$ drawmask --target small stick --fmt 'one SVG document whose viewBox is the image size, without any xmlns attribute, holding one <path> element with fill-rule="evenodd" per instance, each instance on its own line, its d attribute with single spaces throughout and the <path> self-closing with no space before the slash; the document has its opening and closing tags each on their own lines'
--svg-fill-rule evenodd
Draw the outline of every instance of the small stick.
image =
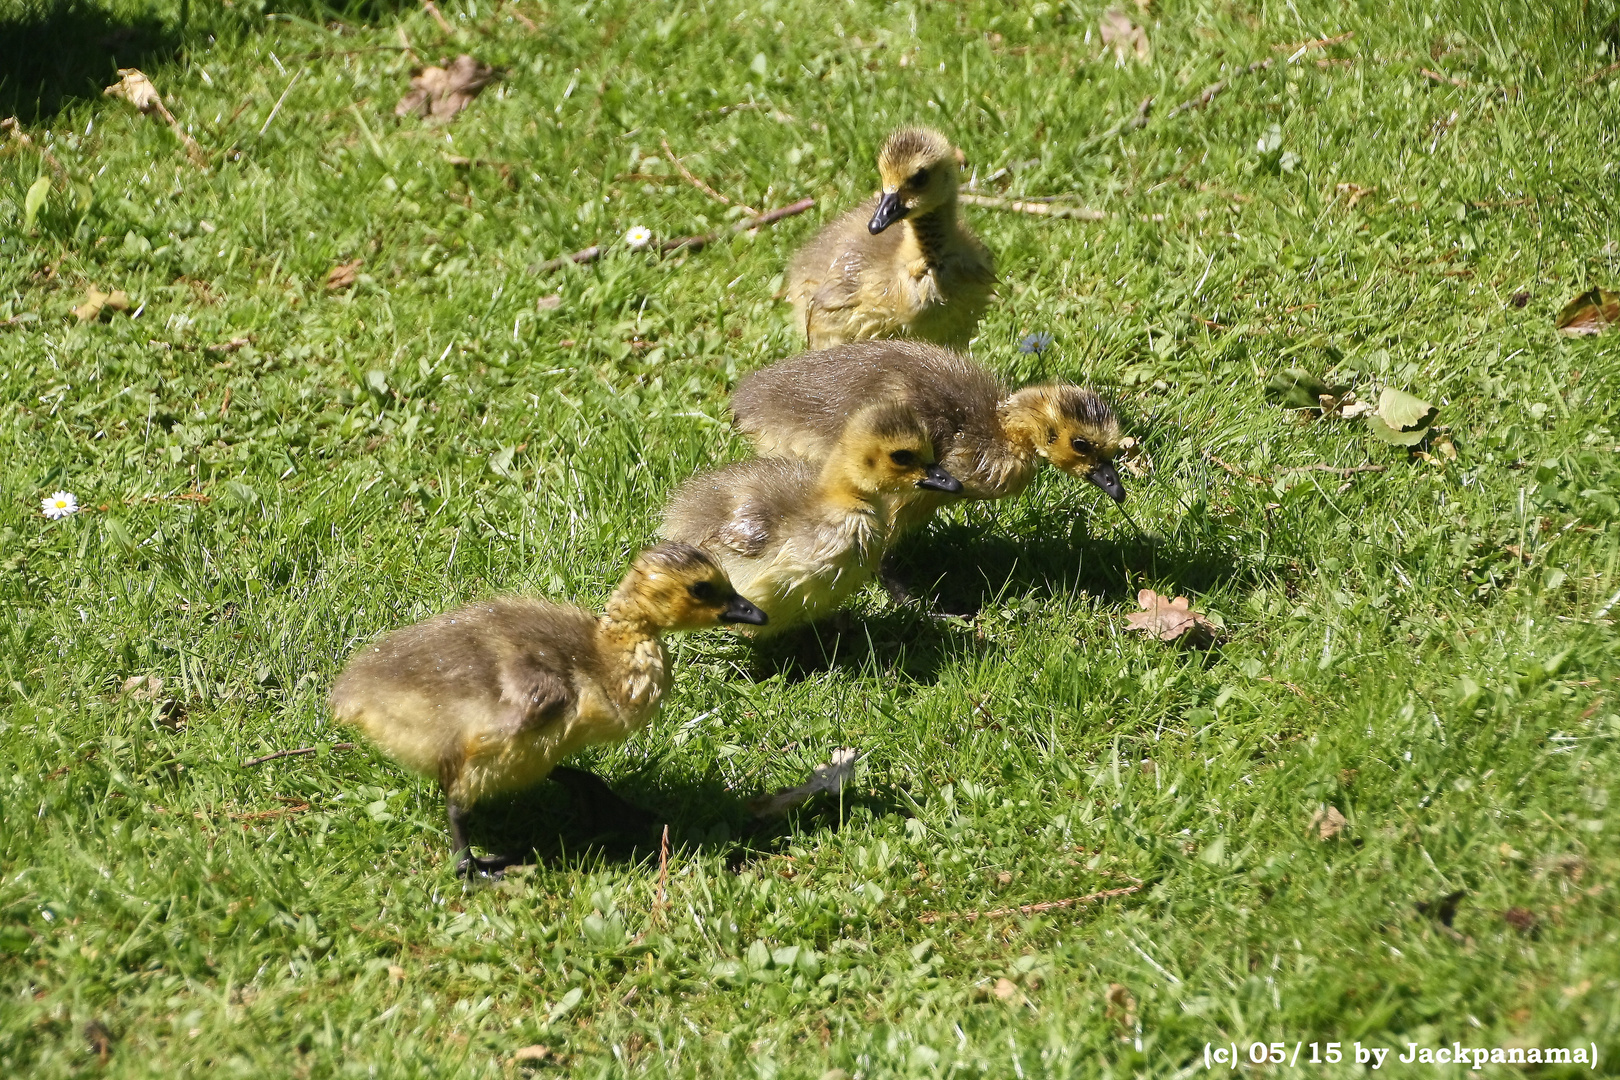
<svg viewBox="0 0 1620 1080">
<path fill-rule="evenodd" d="M 665 153 L 681 174 L 689 183 L 710 197 L 728 206 L 739 206 L 754 218 L 761 217 L 760 212 L 744 204 L 736 203 L 710 186 L 690 171 L 672 149 L 666 138 L 661 138 L 661 143 Z"/>
<path fill-rule="evenodd" d="M 1219 80 L 1209 85 L 1197 96 L 1181 103 L 1174 107 L 1165 115 L 1167 119 L 1172 119 L 1184 112 L 1207 106 L 1215 97 L 1229 86 L 1233 78 Z M 1246 75 L 1265 70 L 1272 66 L 1274 59 L 1270 58 L 1250 65 L 1239 73 Z"/>
<path fill-rule="evenodd" d="M 1056 197 L 1043 197 L 1042 201 L 1011 199 L 967 193 L 959 193 L 958 202 L 992 209 L 1005 210 L 1055 218 L 1065 218 L 1092 221 L 1106 220 L 1110 216 L 1107 212 L 1086 207 L 1065 206 L 1044 200 Z"/>
<path fill-rule="evenodd" d="M 454 31 L 432 0 L 422 0 L 423 7 L 432 17 L 446 35 L 451 35 Z"/>
<path fill-rule="evenodd" d="M 807 197 L 794 203 L 732 225 L 728 231 L 739 233 L 769 225 L 788 217 L 803 213 L 815 205 L 815 199 Z M 598 244 L 577 252 L 544 261 L 533 268 L 534 273 L 546 273 L 572 263 L 592 263 L 604 254 L 604 248 Z M 693 235 L 665 241 L 657 246 L 662 253 L 678 250 L 698 250 L 724 236 L 725 232 Z"/>
<path fill-rule="evenodd" d="M 982 918 L 1003 917 L 1016 914 L 1028 916 L 1052 910 L 1063 909 L 1135 893 L 1143 889 L 1143 883 L 1138 879 L 1133 879 L 1137 884 L 1116 889 L 1102 891 L 1078 897 L 1025 905 L 1015 908 L 1003 908 L 984 911 L 973 911 L 956 913 L 942 912 L 926 912 L 918 917 L 918 921 L 926 925 L 951 919 L 961 919 L 972 922 Z"/>
<path fill-rule="evenodd" d="M 1226 462 L 1214 454 L 1210 454 L 1209 459 L 1215 464 L 1231 474 L 1254 484 L 1263 485 L 1269 482 L 1262 478 L 1247 474 L 1237 467 Z"/>
<path fill-rule="evenodd" d="M 1295 472 L 1319 471 L 1335 474 L 1345 479 L 1359 473 L 1373 473 L 1387 471 L 1387 465 L 1362 465 L 1346 467 L 1339 467 L 1321 463 L 1308 465 L 1288 467 L 1279 470 L 1286 473 Z"/>
<path fill-rule="evenodd" d="M 666 822 L 663 827 L 661 843 L 659 881 L 657 895 L 654 907 L 655 917 L 661 918 L 667 902 L 668 860 L 670 845 L 669 826 Z"/>
<path fill-rule="evenodd" d="M 1598 81 L 1608 75 L 1620 70 L 1620 62 L 1616 62 L 1598 70 L 1583 80 L 1583 85 L 1588 85 Z"/>
<path fill-rule="evenodd" d="M 286 87 L 274 105 L 258 132 L 258 137 L 262 138 L 275 118 L 291 90 L 306 69 L 301 68 L 289 81 Z"/>
<path fill-rule="evenodd" d="M 280 751 L 242 762 L 241 767 L 245 768 L 259 765 L 270 761 L 288 757 L 309 755 L 317 753 L 320 748 L 312 746 L 308 747 Z M 329 750 L 349 750 L 355 748 L 355 744 L 347 742 L 330 745 Z"/>
<path fill-rule="evenodd" d="M 1460 87 L 1468 86 L 1467 80 L 1448 76 L 1442 74 L 1425 68 L 1420 68 L 1420 73 L 1425 77 L 1432 81 L 1439 83 L 1448 83 Z"/>
<path fill-rule="evenodd" d="M 1334 37 L 1314 39 L 1310 41 L 1288 44 L 1280 44 L 1272 46 L 1274 51 L 1296 54 L 1309 49 L 1322 48 L 1347 41 L 1355 36 L 1355 31 L 1350 31 Z"/>
</svg>

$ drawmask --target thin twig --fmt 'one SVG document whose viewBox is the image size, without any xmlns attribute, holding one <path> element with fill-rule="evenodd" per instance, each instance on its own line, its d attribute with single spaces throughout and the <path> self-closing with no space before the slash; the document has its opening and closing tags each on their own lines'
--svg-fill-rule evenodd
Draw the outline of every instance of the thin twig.
<svg viewBox="0 0 1620 1080">
<path fill-rule="evenodd" d="M 1315 471 L 1331 473 L 1343 478 L 1348 478 L 1355 474 L 1380 472 L 1388 470 L 1386 465 L 1362 465 L 1346 467 L 1341 467 L 1320 463 L 1315 464 L 1289 467 L 1278 470 L 1285 473 Z"/>
<path fill-rule="evenodd" d="M 1247 473 L 1235 466 L 1223 460 L 1214 454 L 1210 454 L 1208 459 L 1224 470 L 1235 476 L 1257 485 L 1265 485 L 1270 483 L 1262 478 Z"/>
<path fill-rule="evenodd" d="M 241 767 L 245 768 L 259 765 L 270 761 L 288 757 L 309 755 L 318 753 L 321 748 L 312 746 L 302 748 L 279 751 L 274 753 L 242 762 Z M 354 743 L 343 742 L 330 745 L 327 750 L 348 750 L 356 748 Z"/>
<path fill-rule="evenodd" d="M 1620 62 L 1616 62 L 1598 70 L 1587 77 L 1583 81 L 1583 85 L 1588 85 L 1598 81 L 1608 75 L 1620 70 Z"/>
<path fill-rule="evenodd" d="M 291 90 L 306 69 L 300 68 L 289 81 L 286 87 L 274 105 L 258 132 L 258 137 L 262 138 L 275 118 Z"/>
<path fill-rule="evenodd" d="M 925 912 L 918 917 L 919 922 L 929 924 L 954 919 L 976 921 L 981 918 L 994 918 L 1015 915 L 1030 916 L 1048 911 L 1068 908 L 1139 892 L 1144 886 L 1139 879 L 1131 878 L 1136 884 L 1116 889 L 1102 891 L 1078 897 L 1025 905 L 1019 907 L 954 913 L 946 912 Z"/>
<path fill-rule="evenodd" d="M 1165 119 L 1171 119 L 1187 111 L 1207 106 L 1216 96 L 1229 87 L 1232 81 L 1241 75 L 1251 75 L 1270 68 L 1275 61 L 1274 57 L 1251 64 L 1228 78 L 1216 81 L 1208 86 L 1195 97 L 1178 104 L 1165 114 Z M 1285 65 L 1291 65 L 1307 52 L 1341 43 L 1354 37 L 1354 31 L 1336 37 L 1318 39 L 1298 44 L 1285 61 Z M 1283 45 L 1282 49 L 1291 48 Z"/>
<path fill-rule="evenodd" d="M 1286 44 L 1279 44 L 1272 46 L 1274 51 L 1298 55 L 1309 49 L 1322 48 L 1347 41 L 1355 36 L 1355 31 L 1350 31 L 1334 37 L 1313 39 L 1309 41 Z"/>
<path fill-rule="evenodd" d="M 1085 153 L 1117 137 L 1146 126 L 1155 99 L 1151 95 L 1142 99 L 1135 113 L 1117 123 L 1112 127 L 1080 144 L 1076 153 Z"/>
<path fill-rule="evenodd" d="M 739 233 L 773 224 L 779 220 L 805 212 L 816 204 L 814 198 L 807 197 L 792 204 L 734 224 L 727 232 Z M 533 267 L 533 273 L 547 273 L 573 263 L 582 264 L 593 262 L 602 256 L 606 249 L 599 244 L 574 253 L 547 260 Z M 658 250 L 665 252 L 680 250 L 698 250 L 721 238 L 726 232 L 693 235 L 665 241 L 658 245 Z"/>
<path fill-rule="evenodd" d="M 432 0 L 422 0 L 422 6 L 432 17 L 446 35 L 450 35 L 454 32 L 452 27 L 446 20 Z"/>
<path fill-rule="evenodd" d="M 710 197 L 728 206 L 739 206 L 751 217 L 756 218 L 761 217 L 760 212 L 744 204 L 736 203 L 709 185 L 690 171 L 672 149 L 666 138 L 661 138 L 662 147 L 670 160 L 688 182 Z"/>
<path fill-rule="evenodd" d="M 1056 197 L 1044 197 L 1040 200 L 1024 199 L 1014 199 L 965 193 L 959 193 L 958 202 L 992 209 L 1003 210 L 1056 218 L 1065 218 L 1092 221 L 1106 220 L 1110 216 L 1107 212 L 1086 207 L 1064 206 L 1047 200 Z"/>
</svg>

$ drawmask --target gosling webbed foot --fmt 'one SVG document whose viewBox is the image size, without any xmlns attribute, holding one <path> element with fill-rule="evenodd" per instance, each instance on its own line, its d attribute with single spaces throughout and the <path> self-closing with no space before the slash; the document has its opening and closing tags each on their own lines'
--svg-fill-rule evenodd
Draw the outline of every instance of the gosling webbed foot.
<svg viewBox="0 0 1620 1080">
<path fill-rule="evenodd" d="M 501 878 L 506 869 L 522 862 L 519 857 L 504 855 L 475 856 L 469 853 L 456 864 L 457 875 L 471 879 L 479 875 L 491 878 Z"/>
</svg>

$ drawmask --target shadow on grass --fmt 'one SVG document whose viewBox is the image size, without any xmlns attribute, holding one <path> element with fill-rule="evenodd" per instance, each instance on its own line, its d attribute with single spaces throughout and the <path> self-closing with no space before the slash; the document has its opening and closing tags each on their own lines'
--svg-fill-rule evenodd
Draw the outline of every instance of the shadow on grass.
<svg viewBox="0 0 1620 1080">
<path fill-rule="evenodd" d="M 50 123 L 62 110 L 77 101 L 98 98 L 105 87 L 117 81 L 119 67 L 148 68 L 177 56 L 182 36 L 179 24 L 130 5 L 120 5 L 116 12 L 89 0 L 14 0 L 0 8 L 0 116 L 16 116 L 25 124 Z"/>
<path fill-rule="evenodd" d="M 1253 584 L 1254 568 L 1240 562 L 1230 550 L 1206 537 L 1192 545 L 1140 534 L 1122 540 L 1095 540 L 1084 534 L 1084 523 L 1077 521 L 1072 536 L 1017 540 L 985 532 L 981 527 L 957 523 L 942 524 L 901 544 L 892 554 L 895 570 L 919 600 L 930 603 L 938 611 L 970 617 L 995 601 L 1083 592 L 1112 603 L 1131 602 L 1144 582 L 1175 594 L 1201 594 L 1219 587 L 1246 588 Z"/>
<path fill-rule="evenodd" d="M 789 683 L 802 681 L 822 673 L 835 672 L 854 677 L 900 676 L 923 685 L 934 681 L 947 663 L 959 659 L 964 648 L 978 648 L 977 643 L 945 628 L 913 604 L 861 616 L 844 610 L 827 619 L 770 638 L 754 647 L 752 675 L 761 679 L 781 674 Z"/>
</svg>

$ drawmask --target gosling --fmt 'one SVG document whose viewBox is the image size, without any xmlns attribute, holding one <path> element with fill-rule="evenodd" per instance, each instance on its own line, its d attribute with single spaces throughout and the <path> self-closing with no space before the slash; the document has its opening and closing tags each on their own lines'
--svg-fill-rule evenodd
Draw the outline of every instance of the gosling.
<svg viewBox="0 0 1620 1080">
<path fill-rule="evenodd" d="M 962 483 L 961 498 L 981 500 L 1010 497 L 1025 491 L 1042 460 L 1092 483 L 1118 503 L 1126 496 L 1113 460 L 1122 442 L 1121 427 L 1111 407 L 1093 391 L 1067 383 L 1041 384 L 1008 392 L 991 372 L 955 351 L 920 342 L 857 342 L 786 359 L 744 377 L 730 401 L 736 426 L 761 453 L 819 460 L 834 447 L 843 415 L 863 401 L 884 400 L 904 401 L 929 430 L 942 465 Z M 894 505 L 889 540 L 922 526 L 948 500 L 936 491 L 914 491 Z"/>
<path fill-rule="evenodd" d="M 677 490 L 664 514 L 661 535 L 705 549 L 715 557 L 741 594 L 769 616 L 765 634 L 809 622 L 840 607 L 872 576 L 881 560 L 889 527 L 889 499 L 915 489 L 949 494 L 962 491 L 962 484 L 936 462 L 933 441 L 919 417 L 906 404 L 890 401 L 863 407 L 845 423 L 822 464 L 788 458 L 759 458 L 738 462 L 690 479 Z"/>
<path fill-rule="evenodd" d="M 333 687 L 330 704 L 337 719 L 352 725 L 406 767 L 437 778 L 445 794 L 452 850 L 460 874 L 495 873 L 517 860 L 504 856 L 472 857 L 464 827 L 468 808 L 491 795 L 530 787 L 552 775 L 582 796 L 605 798 L 636 814 L 593 775 L 557 764 L 586 745 L 626 739 L 653 719 L 671 680 L 659 633 L 733 623 L 766 624 L 766 615 L 736 592 L 720 566 L 706 553 L 684 544 L 664 543 L 642 551 L 607 602 L 603 616 L 533 598 L 505 597 L 479 602 L 396 631 L 356 654 Z"/>
<path fill-rule="evenodd" d="M 997 282 L 989 250 L 957 220 L 958 153 L 944 135 L 926 128 L 902 128 L 890 135 L 877 158 L 883 192 L 822 229 L 797 256 L 789 268 L 787 296 L 811 349 L 824 349 L 856 340 L 908 336 L 966 349 Z"/>
</svg>

